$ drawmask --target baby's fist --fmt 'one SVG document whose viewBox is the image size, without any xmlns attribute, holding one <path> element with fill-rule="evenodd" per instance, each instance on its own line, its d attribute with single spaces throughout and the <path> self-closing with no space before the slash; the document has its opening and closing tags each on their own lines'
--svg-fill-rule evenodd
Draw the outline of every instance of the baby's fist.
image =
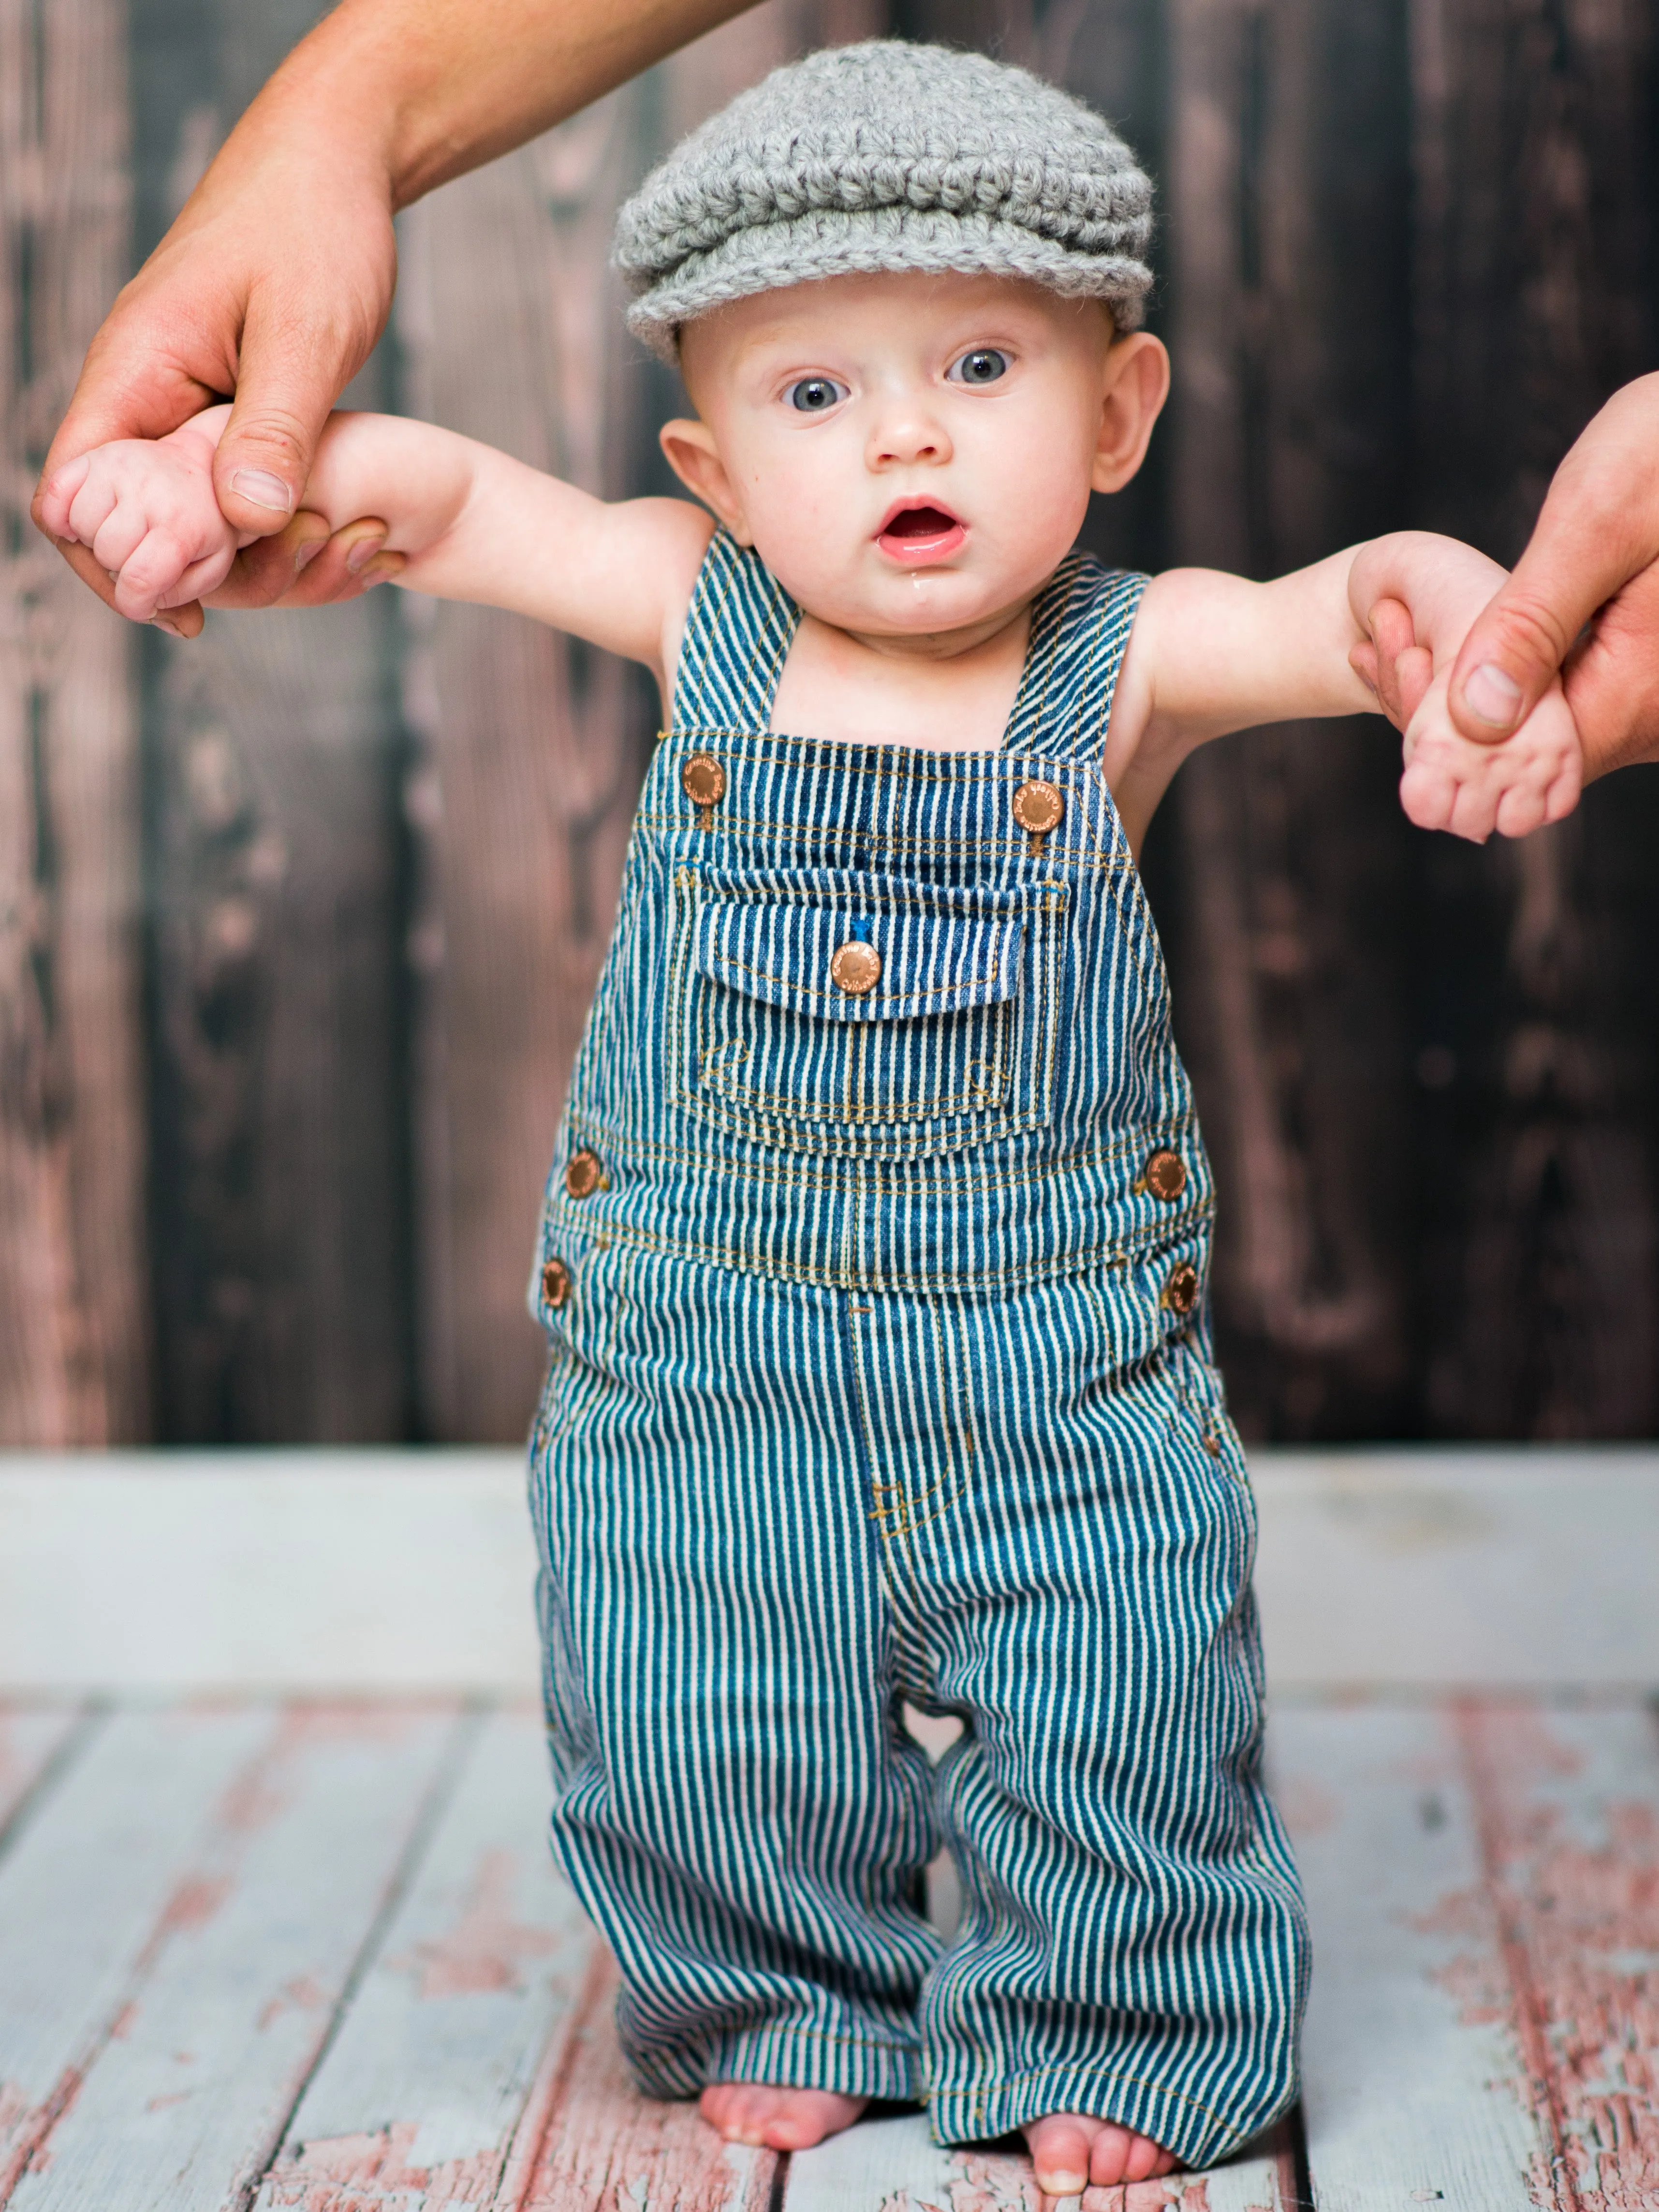
<svg viewBox="0 0 1659 2212">
<path fill-rule="evenodd" d="M 1405 813 L 1419 827 L 1445 830 L 1480 843 L 1493 832 L 1516 838 L 1566 817 L 1577 804 L 1583 781 L 1583 750 L 1559 679 L 1516 732 L 1504 742 L 1481 745 L 1465 739 L 1451 722 L 1447 706 L 1449 673 L 1436 678 L 1406 729 L 1401 797 Z"/>
<path fill-rule="evenodd" d="M 160 610 L 199 599 L 224 581 L 239 546 L 238 534 L 219 512 L 212 484 L 213 443 L 188 425 L 161 441 L 121 441 L 96 448 L 55 472 L 42 499 L 42 521 L 55 538 L 86 545 L 115 584 L 114 604 L 119 612 L 137 622 L 150 622 Z"/>
</svg>

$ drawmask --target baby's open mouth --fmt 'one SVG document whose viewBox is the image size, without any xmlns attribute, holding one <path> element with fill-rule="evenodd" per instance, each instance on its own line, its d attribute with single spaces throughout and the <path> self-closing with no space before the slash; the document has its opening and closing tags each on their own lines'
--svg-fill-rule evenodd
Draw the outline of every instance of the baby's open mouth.
<svg viewBox="0 0 1659 2212">
<path fill-rule="evenodd" d="M 889 555 L 913 564 L 919 560 L 937 559 L 954 551 L 965 541 L 964 526 L 948 511 L 930 503 L 908 503 L 890 513 L 878 534 L 877 544 Z"/>
</svg>

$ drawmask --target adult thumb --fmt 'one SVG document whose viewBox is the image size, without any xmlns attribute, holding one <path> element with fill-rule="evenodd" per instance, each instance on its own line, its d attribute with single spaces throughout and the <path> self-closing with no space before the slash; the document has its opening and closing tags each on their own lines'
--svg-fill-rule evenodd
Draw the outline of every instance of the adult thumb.
<svg viewBox="0 0 1659 2212">
<path fill-rule="evenodd" d="M 233 409 L 215 455 L 215 489 L 222 511 L 236 529 L 262 537 L 283 529 L 299 504 L 310 475 L 316 447 L 335 399 L 359 364 L 342 359 L 337 347 L 303 347 L 261 340 L 251 317 L 244 333 Z"/>
<path fill-rule="evenodd" d="M 1473 625 L 1456 659 L 1449 688 L 1449 713 L 1463 736 L 1477 742 L 1498 741 L 1517 725 L 1547 689 L 1592 615 L 1659 556 L 1659 376 L 1650 374 L 1618 391 L 1589 423 L 1556 471 L 1530 541 L 1509 580 Z"/>
<path fill-rule="evenodd" d="M 1586 598 L 1581 576 L 1571 569 L 1537 562 L 1526 574 L 1517 568 L 1478 617 L 1462 643 L 1450 680 L 1449 704 L 1453 720 L 1467 739 L 1486 743 L 1500 742 L 1518 725 L 1551 683 L 1583 624 L 1601 601 L 1599 588 Z"/>
</svg>

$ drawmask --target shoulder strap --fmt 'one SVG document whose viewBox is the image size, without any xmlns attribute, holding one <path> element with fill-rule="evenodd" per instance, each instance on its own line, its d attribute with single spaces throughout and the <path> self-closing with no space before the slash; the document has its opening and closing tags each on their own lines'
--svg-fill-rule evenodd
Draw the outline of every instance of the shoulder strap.
<svg viewBox="0 0 1659 2212">
<path fill-rule="evenodd" d="M 673 694 L 675 729 L 763 732 L 769 726 L 772 706 L 784 660 L 799 620 L 799 610 L 751 549 L 742 548 L 721 528 L 710 541 L 694 589 L 681 644 Z"/>
<path fill-rule="evenodd" d="M 1138 605 L 1149 579 L 1139 574 L 1105 570 L 1094 556 L 1073 554 L 1062 564 L 1034 606 L 1024 672 L 1003 750 L 1069 759 L 1097 759 L 1103 750 L 1115 684 Z"/>
</svg>

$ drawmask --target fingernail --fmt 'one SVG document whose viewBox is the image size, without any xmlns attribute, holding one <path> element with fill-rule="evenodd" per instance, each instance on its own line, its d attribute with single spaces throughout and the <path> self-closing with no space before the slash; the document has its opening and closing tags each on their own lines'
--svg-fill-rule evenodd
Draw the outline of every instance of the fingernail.
<svg viewBox="0 0 1659 2212">
<path fill-rule="evenodd" d="M 1522 696 L 1521 689 L 1505 672 L 1494 664 L 1483 664 L 1474 671 L 1463 687 L 1466 703 L 1480 720 L 1496 728 L 1509 728 L 1516 720 Z"/>
<path fill-rule="evenodd" d="M 396 555 L 381 555 L 371 562 L 364 573 L 365 582 L 371 586 L 385 582 L 400 573 L 404 564 L 403 558 Z"/>
<path fill-rule="evenodd" d="M 294 496 L 288 485 L 274 475 L 260 470 L 243 469 L 234 472 L 229 482 L 232 490 L 252 504 L 276 512 L 289 512 L 294 505 Z"/>
<path fill-rule="evenodd" d="M 323 548 L 326 539 L 313 539 L 301 545 L 295 556 L 294 571 L 296 576 L 301 574 Z"/>
<path fill-rule="evenodd" d="M 386 542 L 383 536 L 375 536 L 364 538 L 353 544 L 347 553 L 346 563 L 349 572 L 359 575 L 384 546 Z"/>
</svg>

